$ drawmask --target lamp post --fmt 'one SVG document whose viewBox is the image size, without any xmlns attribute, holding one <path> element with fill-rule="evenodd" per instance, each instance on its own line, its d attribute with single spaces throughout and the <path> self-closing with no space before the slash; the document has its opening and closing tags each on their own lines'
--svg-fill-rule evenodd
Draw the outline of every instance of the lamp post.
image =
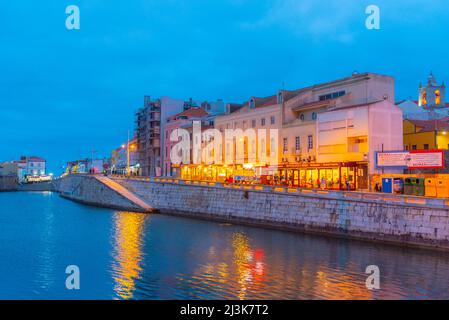
<svg viewBox="0 0 449 320">
<path fill-rule="evenodd" d="M 128 132 L 127 149 L 127 176 L 130 176 L 130 145 L 129 134 L 129 130 Z"/>
</svg>

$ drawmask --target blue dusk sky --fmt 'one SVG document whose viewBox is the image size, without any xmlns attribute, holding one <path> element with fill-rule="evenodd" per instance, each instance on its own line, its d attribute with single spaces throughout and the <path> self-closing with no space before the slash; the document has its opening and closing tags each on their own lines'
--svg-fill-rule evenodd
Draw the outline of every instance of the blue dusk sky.
<svg viewBox="0 0 449 320">
<path fill-rule="evenodd" d="M 134 111 L 142 105 L 144 95 L 215 100 L 221 98 L 228 102 L 242 102 L 250 96 L 268 96 L 283 87 L 293 89 L 350 75 L 354 71 L 369 71 L 391 75 L 396 78 L 396 100 L 416 97 L 419 82 L 425 82 L 431 69 L 439 80 L 449 81 L 449 4 L 444 0 L 365 1 L 361 0 L 158 0 L 101 1 L 97 0 L 15 0 L 2 2 L 0 9 L 0 134 L 1 140 L 0 161 L 17 159 L 21 155 L 38 155 L 46 158 L 51 172 L 59 173 L 67 160 L 90 157 L 91 150 L 97 150 L 96 156 L 109 156 L 111 151 L 126 140 L 128 130 L 134 130 Z M 365 7 L 375 3 L 380 9 L 380 30 L 368 30 L 365 26 Z M 70 5 L 78 5 L 81 15 L 81 30 L 67 30 L 65 8 Z"/>
</svg>

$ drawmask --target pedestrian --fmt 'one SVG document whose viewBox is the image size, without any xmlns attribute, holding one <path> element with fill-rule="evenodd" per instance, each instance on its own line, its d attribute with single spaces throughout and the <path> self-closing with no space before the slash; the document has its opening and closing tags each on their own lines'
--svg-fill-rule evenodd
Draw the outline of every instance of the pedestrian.
<svg viewBox="0 0 449 320">
<path fill-rule="evenodd" d="M 321 189 L 325 190 L 324 189 L 326 188 L 326 180 L 324 176 L 321 181 Z"/>
</svg>

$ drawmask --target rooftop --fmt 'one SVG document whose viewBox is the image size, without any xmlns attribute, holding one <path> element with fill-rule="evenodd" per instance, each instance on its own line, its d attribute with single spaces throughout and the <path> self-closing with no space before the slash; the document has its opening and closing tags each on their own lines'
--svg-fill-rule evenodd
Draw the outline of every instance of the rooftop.
<svg viewBox="0 0 449 320">
<path fill-rule="evenodd" d="M 449 124 L 447 121 L 439 120 L 414 120 L 408 119 L 407 121 L 411 122 L 411 123 L 417 127 L 421 128 L 422 129 L 418 132 L 440 131 L 440 130 L 449 131 Z"/>
</svg>

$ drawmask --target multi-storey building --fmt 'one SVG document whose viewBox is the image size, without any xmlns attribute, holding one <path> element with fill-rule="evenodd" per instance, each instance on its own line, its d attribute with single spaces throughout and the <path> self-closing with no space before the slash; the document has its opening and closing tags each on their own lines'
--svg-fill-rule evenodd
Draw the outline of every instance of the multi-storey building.
<svg viewBox="0 0 449 320">
<path fill-rule="evenodd" d="M 44 176 L 46 173 L 46 160 L 40 157 L 34 156 L 22 156 L 20 160 L 20 162 L 24 163 L 25 164 L 25 168 L 24 173 L 26 176 Z"/>
<path fill-rule="evenodd" d="M 201 121 L 210 116 L 203 108 L 194 107 L 189 109 L 178 114 L 168 118 L 165 127 L 165 135 L 163 152 L 164 156 L 163 175 L 166 176 L 179 176 L 179 164 L 173 164 L 171 160 L 170 154 L 173 147 L 178 141 L 171 141 L 170 136 L 172 132 L 178 129 L 186 129 L 186 127 L 192 126 L 193 121 Z"/>
<path fill-rule="evenodd" d="M 138 157 L 141 170 L 140 174 L 147 176 L 151 176 L 160 175 L 160 170 L 161 160 L 160 156 L 161 138 L 160 134 L 161 116 L 161 101 L 158 99 L 153 101 L 149 96 L 144 96 L 144 107 L 140 109 L 136 112 L 136 136 L 138 148 Z"/>
<path fill-rule="evenodd" d="M 276 183 L 294 186 L 315 187 L 325 184 L 327 188 L 342 189 L 340 188 L 367 189 L 369 175 L 376 172 L 374 157 L 376 151 L 397 150 L 402 149 L 402 112 L 394 103 L 394 81 L 392 77 L 371 73 L 354 73 L 352 76 L 292 91 L 282 90 L 271 96 L 264 98 L 251 97 L 248 102 L 242 105 L 229 104 L 226 115 L 215 117 L 215 128 L 223 132 L 227 129 L 257 129 L 277 130 L 277 140 L 267 133 L 256 138 L 257 158 L 250 163 L 241 164 L 243 159 L 234 158 L 235 164 L 231 166 L 224 164 L 215 166 L 221 175 L 243 175 L 259 177 L 263 183 L 271 180 Z M 226 141 L 222 138 L 224 160 L 230 150 L 235 150 L 237 141 Z M 258 154 L 269 157 L 276 151 L 276 161 L 261 161 Z M 253 148 L 246 144 L 245 149 Z"/>
<path fill-rule="evenodd" d="M 167 139 L 165 135 L 165 126 L 169 118 L 192 108 L 201 108 L 213 115 L 224 113 L 224 104 L 222 100 L 217 100 L 216 102 L 196 101 L 190 98 L 189 100 L 175 99 L 168 97 L 163 97 L 152 100 L 149 96 L 145 96 L 144 101 L 144 107 L 140 109 L 136 112 L 136 133 L 138 145 L 140 174 L 147 176 L 159 176 L 167 173 L 164 167 L 165 159 L 164 141 Z"/>
<path fill-rule="evenodd" d="M 368 189 L 369 175 L 376 172 L 374 156 L 376 151 L 402 149 L 402 112 L 394 103 L 394 81 L 392 77 L 372 73 L 354 74 L 352 76 L 298 90 L 296 96 L 284 103 L 283 111 L 283 126 L 280 140 L 282 144 L 282 162 L 279 166 L 279 180 L 294 186 L 317 187 L 325 183 L 327 188 L 339 189 L 343 188 L 360 189 Z"/>
</svg>

